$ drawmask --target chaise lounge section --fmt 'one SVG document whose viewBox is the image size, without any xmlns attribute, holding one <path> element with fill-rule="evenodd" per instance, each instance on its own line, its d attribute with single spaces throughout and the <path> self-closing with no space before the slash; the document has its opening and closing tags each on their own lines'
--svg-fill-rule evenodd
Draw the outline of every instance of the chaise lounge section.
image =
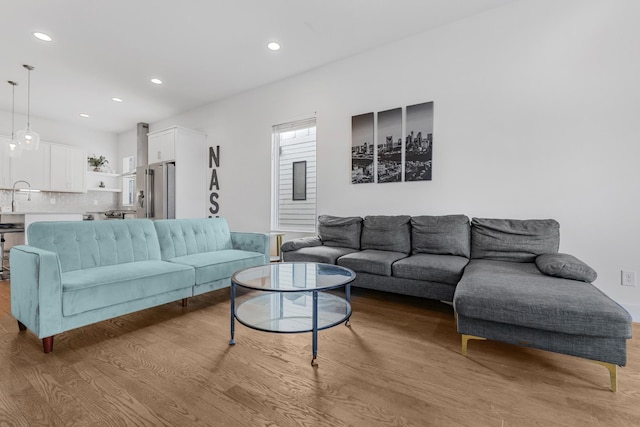
<svg viewBox="0 0 640 427">
<path fill-rule="evenodd" d="M 628 312 L 590 283 L 598 276 L 589 266 L 571 255 L 558 253 L 559 241 L 559 224 L 553 220 L 510 220 L 473 218 L 471 225 L 472 246 L 471 259 L 456 289 L 454 300 L 458 331 L 462 336 L 462 352 L 466 357 L 468 341 L 472 339 L 489 339 L 590 359 L 609 369 L 611 389 L 617 391 L 617 367 L 626 365 L 626 340 L 631 338 L 631 318 Z"/>
</svg>

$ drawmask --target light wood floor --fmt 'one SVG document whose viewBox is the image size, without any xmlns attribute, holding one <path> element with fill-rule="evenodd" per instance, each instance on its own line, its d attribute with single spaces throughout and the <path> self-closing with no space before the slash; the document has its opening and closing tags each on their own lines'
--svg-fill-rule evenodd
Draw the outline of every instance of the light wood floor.
<svg viewBox="0 0 640 427">
<path fill-rule="evenodd" d="M 15 319 L 9 313 L 9 282 L 0 282 L 0 426 L 474 426 L 640 426 L 640 340 L 629 340 L 627 367 L 619 369 L 619 393 L 610 393 L 607 370 L 591 362 L 572 357 L 486 341 L 471 341 L 468 359 L 461 355 L 451 307 L 441 303 L 357 289 L 353 291 L 352 327 L 339 326 L 319 333 L 319 367 L 311 368 L 311 334 L 280 335 L 253 331 L 239 324 L 236 328 L 236 346 L 229 347 L 229 306 L 228 289 L 193 298 L 185 310 L 176 302 L 57 335 L 53 354 L 43 355 L 40 341 L 30 332 L 19 333 Z M 635 336 L 640 332 L 640 325 L 634 324 Z"/>
</svg>

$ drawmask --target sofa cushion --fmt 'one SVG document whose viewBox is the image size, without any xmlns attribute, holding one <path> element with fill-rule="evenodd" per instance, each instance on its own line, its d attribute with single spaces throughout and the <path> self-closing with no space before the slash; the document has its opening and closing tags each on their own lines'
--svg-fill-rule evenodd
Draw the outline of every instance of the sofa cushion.
<svg viewBox="0 0 640 427">
<path fill-rule="evenodd" d="M 410 232 L 410 216 L 367 216 L 364 220 L 361 241 L 361 248 L 385 251 L 401 252 L 408 255 L 411 249 Z"/>
<path fill-rule="evenodd" d="M 336 264 L 336 260 L 341 256 L 355 252 L 358 250 L 351 248 L 345 248 L 326 246 L 318 246 L 302 248 L 291 252 L 282 252 L 283 260 L 287 262 L 315 262 L 331 264 Z"/>
<path fill-rule="evenodd" d="M 520 326 L 535 329 L 578 335 L 631 338 L 631 317 L 624 309 L 593 285 L 582 282 L 548 276 L 540 272 L 534 263 L 521 263 L 487 260 L 471 260 L 465 269 L 462 279 L 457 285 L 454 300 L 454 307 L 457 313 L 470 318 Z"/>
<path fill-rule="evenodd" d="M 347 248 L 360 249 L 360 243 L 362 224 L 362 218 L 358 217 L 340 217 L 325 215 L 318 216 L 318 230 L 320 238 L 323 244 L 327 246 Z"/>
<path fill-rule="evenodd" d="M 450 255 L 416 254 L 397 261 L 392 266 L 392 273 L 394 277 L 398 277 L 426 281 L 440 282 L 452 285 L 456 285 L 462 276 L 465 267 L 469 260 L 465 257 Z"/>
<path fill-rule="evenodd" d="M 588 282 L 592 282 L 596 280 L 598 274 L 592 268 L 582 261 L 569 254 L 558 253 L 554 254 L 543 254 L 536 257 L 535 262 L 539 270 L 543 273 L 551 276 Z"/>
<path fill-rule="evenodd" d="M 471 259 L 486 259 L 519 262 L 534 262 L 536 256 L 546 253 L 557 253 L 559 245 L 559 223 L 553 219 L 535 220 L 488 219 L 473 218 L 471 224 Z"/>
<path fill-rule="evenodd" d="M 392 264 L 398 260 L 406 257 L 406 253 L 388 251 L 384 251 L 367 249 L 342 256 L 337 261 L 338 265 L 349 268 L 357 272 L 363 272 L 385 276 L 392 276 Z"/>
<path fill-rule="evenodd" d="M 162 260 L 172 259 L 178 257 L 200 253 L 208 252 L 233 248 L 232 244 L 231 235 L 225 218 L 200 218 L 198 219 L 180 219 L 158 220 L 154 221 L 162 254 Z"/>
<path fill-rule="evenodd" d="M 68 316 L 165 293 L 174 290 L 193 287 L 195 276 L 194 269 L 188 266 L 159 261 L 141 261 L 70 271 L 62 274 L 61 278 L 62 288 L 62 310 L 64 316 Z"/>
<path fill-rule="evenodd" d="M 59 257 L 62 272 L 140 261 L 160 260 L 160 248 L 157 235 L 152 221 L 147 219 L 132 219 L 119 221 L 67 221 L 35 222 L 29 226 L 27 232 L 29 245 L 57 253 Z"/>
<path fill-rule="evenodd" d="M 246 268 L 264 264 L 264 257 L 261 253 L 255 252 L 231 249 L 200 253 L 173 258 L 168 260 L 169 262 L 188 266 L 195 268 L 195 284 L 199 285 L 231 277 L 234 272 Z"/>
<path fill-rule="evenodd" d="M 470 229 L 469 218 L 464 215 L 448 215 L 446 216 L 416 216 L 411 218 L 411 245 L 413 254 L 423 253 L 432 254 L 455 255 L 470 258 Z"/>
</svg>

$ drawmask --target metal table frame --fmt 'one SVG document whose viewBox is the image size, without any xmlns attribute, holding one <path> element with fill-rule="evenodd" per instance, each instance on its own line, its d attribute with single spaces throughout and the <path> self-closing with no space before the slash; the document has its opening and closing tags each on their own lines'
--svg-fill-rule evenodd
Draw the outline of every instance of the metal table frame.
<svg viewBox="0 0 640 427">
<path fill-rule="evenodd" d="M 253 267 L 235 273 L 232 277 L 230 289 L 231 294 L 230 325 L 230 338 L 229 345 L 235 345 L 235 320 L 252 329 L 275 333 L 295 333 L 312 332 L 312 355 L 311 366 L 317 366 L 318 342 L 318 331 L 330 328 L 344 322 L 345 326 L 350 327 L 350 318 L 352 313 L 351 306 L 351 284 L 355 279 L 355 272 L 347 268 L 336 266 L 331 266 L 342 269 L 351 274 L 345 282 L 315 289 L 298 289 L 260 288 L 241 283 L 236 278 L 237 273 L 260 267 Z M 282 331 L 277 331 L 261 328 L 244 321 L 237 317 L 236 304 L 237 291 L 236 290 L 237 286 L 248 289 L 257 290 L 263 292 L 276 292 L 280 294 L 281 300 L 285 293 L 297 293 L 308 292 L 312 293 L 313 298 L 312 313 L 312 327 L 310 330 Z M 345 287 L 345 292 L 346 312 L 344 317 L 334 322 L 319 327 L 318 322 L 318 310 L 319 294 L 329 290 L 337 289 Z M 320 264 L 318 263 L 279 263 L 280 266 L 291 264 Z M 260 297 L 250 297 L 249 300 Z M 280 316 L 283 316 L 282 311 Z"/>
</svg>

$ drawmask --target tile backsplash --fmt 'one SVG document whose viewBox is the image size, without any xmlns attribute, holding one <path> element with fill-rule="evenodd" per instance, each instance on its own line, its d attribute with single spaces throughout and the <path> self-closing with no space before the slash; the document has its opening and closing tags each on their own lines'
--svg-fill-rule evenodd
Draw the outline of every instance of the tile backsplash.
<svg viewBox="0 0 640 427">
<path fill-rule="evenodd" d="M 76 212 L 80 213 L 89 212 L 101 212 L 112 209 L 121 209 L 121 193 L 90 191 L 86 193 L 41 192 L 37 193 L 31 193 L 31 201 L 28 201 L 28 194 L 24 192 L 16 192 L 15 198 L 17 206 L 15 211 L 34 212 Z M 11 190 L 0 190 L 0 208 L 4 211 L 11 211 Z"/>
</svg>

